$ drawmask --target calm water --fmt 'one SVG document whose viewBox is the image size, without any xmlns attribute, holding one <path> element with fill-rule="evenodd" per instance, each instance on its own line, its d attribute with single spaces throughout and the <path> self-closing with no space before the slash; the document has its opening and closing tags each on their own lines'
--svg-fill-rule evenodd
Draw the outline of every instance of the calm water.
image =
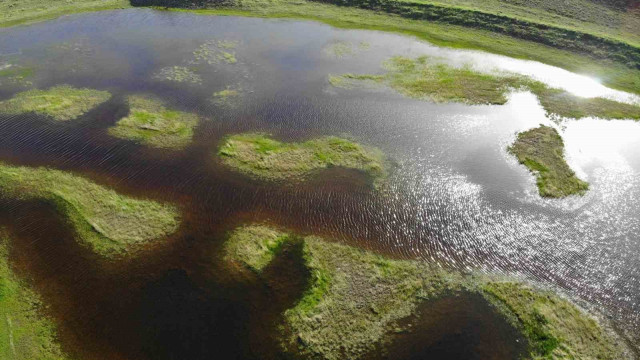
<svg viewBox="0 0 640 360">
<path fill-rule="evenodd" d="M 274 275 L 275 294 L 255 284 L 235 284 L 222 273 L 216 255 L 226 231 L 244 222 L 265 220 L 303 232 L 321 234 L 399 257 L 417 258 L 462 270 L 477 269 L 520 276 L 560 288 L 610 317 L 615 326 L 640 342 L 640 152 L 640 123 L 585 119 L 560 125 L 570 165 L 592 186 L 586 197 L 544 201 L 538 196 L 534 178 L 505 151 L 517 132 L 542 124 L 553 125 L 531 93 L 515 93 L 504 106 L 473 106 L 431 103 L 407 99 L 385 89 L 337 90 L 328 85 L 327 74 L 382 72 L 381 63 L 392 55 L 432 55 L 457 66 L 469 64 L 483 71 L 507 70 L 526 74 L 584 96 L 605 96 L 634 104 L 638 97 L 605 88 L 594 80 L 542 64 L 469 51 L 442 49 L 405 37 L 370 31 L 340 30 L 312 22 L 200 16 L 136 9 L 75 16 L 32 26 L 0 30 L 0 62 L 35 67 L 34 87 L 43 88 L 62 83 L 109 90 L 115 97 L 77 121 L 62 124 L 31 116 L 0 117 L 0 160 L 23 165 L 47 165 L 84 174 L 123 193 L 145 196 L 181 204 L 185 216 L 181 230 L 167 241 L 134 260 L 108 264 L 76 245 L 71 232 L 48 204 L 1 202 L 0 221 L 15 233 L 14 257 L 17 268 L 34 281 L 59 322 L 64 348 L 85 359 L 200 359 L 228 353 L 228 358 L 268 358 L 277 353 L 272 336 L 278 315 L 299 296 L 305 274 Z M 395 164 L 387 192 L 374 193 L 360 173 L 339 169 L 327 170 L 311 181 L 294 187 L 263 184 L 222 168 L 213 154 L 222 136 L 243 131 L 265 131 L 282 140 L 297 140 L 324 135 L 345 135 L 385 151 Z M 519 347 L 495 343 L 509 332 L 487 310 L 473 298 L 441 300 L 425 311 L 425 317 L 456 318 L 445 326 L 423 321 L 427 334 L 443 334 L 442 339 L 428 338 L 409 341 L 416 353 L 445 358 L 496 349 L 496 358 L 510 358 Z M 192 146 L 178 152 L 156 150 L 108 136 L 106 129 L 127 113 L 124 96 L 134 93 L 154 93 L 175 108 L 202 115 Z M 198 65 L 202 84 L 159 82 L 152 76 L 165 66 L 191 66 L 192 52 L 209 40 L 237 40 L 236 64 Z M 212 92 L 241 87 L 243 96 L 236 107 L 211 104 Z M 354 54 L 338 58 L 326 49 L 340 40 L 354 44 Z M 0 86 L 0 99 L 8 98 L 23 88 L 8 84 Z M 400 357 L 411 358 L 405 347 L 396 348 Z M 496 324 L 488 335 L 478 335 L 491 323 Z M 453 349 L 463 338 L 473 345 Z"/>
</svg>

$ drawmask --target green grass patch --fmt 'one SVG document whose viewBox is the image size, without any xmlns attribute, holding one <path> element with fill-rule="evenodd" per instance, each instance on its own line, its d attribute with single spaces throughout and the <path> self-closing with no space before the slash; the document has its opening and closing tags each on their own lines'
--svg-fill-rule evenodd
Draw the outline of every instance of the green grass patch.
<svg viewBox="0 0 640 360">
<path fill-rule="evenodd" d="M 324 48 L 324 52 L 329 55 L 336 58 L 343 58 L 352 56 L 362 51 L 368 50 L 370 48 L 370 44 L 364 41 L 357 44 L 347 41 L 342 40 L 338 40 L 332 42 Z"/>
<path fill-rule="evenodd" d="M 33 85 L 32 79 L 36 71 L 32 68 L 13 64 L 5 64 L 4 66 L 0 66 L 0 85 L 10 85 L 29 86 Z"/>
<path fill-rule="evenodd" d="M 0 164 L 0 193 L 6 197 L 21 199 L 45 199 L 56 205 L 61 213 L 65 215 L 76 232 L 78 240 L 81 244 L 90 248 L 99 255 L 106 257 L 123 256 L 136 250 L 155 239 L 163 237 L 176 231 L 180 222 L 178 210 L 170 205 L 148 200 L 138 199 L 122 195 L 82 177 L 65 172 L 41 167 L 37 168 L 19 167 Z"/>
<path fill-rule="evenodd" d="M 523 283 L 508 282 L 489 282 L 483 285 L 482 289 L 486 296 L 506 312 L 513 315 L 515 323 L 529 342 L 530 354 L 532 359 L 621 359 L 625 357 L 609 334 L 592 318 L 567 300 L 559 297 L 551 292 L 532 288 Z"/>
<path fill-rule="evenodd" d="M 239 264 L 259 274 L 274 258 L 281 248 L 284 243 L 289 240 L 289 236 L 285 233 L 266 226 L 254 225 L 247 225 L 234 230 L 225 244 L 224 250 L 225 254 L 224 259 L 229 262 Z"/>
<path fill-rule="evenodd" d="M 0 113 L 15 115 L 29 113 L 33 112 L 40 115 L 47 116 L 55 120 L 62 121 L 66 121 L 74 119 L 82 115 L 110 99 L 111 96 L 109 92 L 83 88 L 79 89 L 66 85 L 62 85 L 53 87 L 47 90 L 31 90 L 17 94 L 11 99 L 0 102 Z"/>
<path fill-rule="evenodd" d="M 375 182 L 381 181 L 386 175 L 384 155 L 377 149 L 371 148 L 337 137 L 324 137 L 297 143 L 285 143 L 275 140 L 264 134 L 256 133 L 247 133 L 227 137 L 219 147 L 218 153 L 226 165 L 256 178 L 272 181 L 283 180 L 300 181 L 312 172 L 318 170 L 333 166 L 337 166 L 365 171 Z"/>
<path fill-rule="evenodd" d="M 193 131 L 198 122 L 198 117 L 193 114 L 167 109 L 160 100 L 150 97 L 138 95 L 133 95 L 128 97 L 128 102 L 130 109 L 128 116 L 118 121 L 115 126 L 109 129 L 109 133 L 114 136 L 121 138 L 135 140 L 147 145 L 159 148 L 170 148 L 177 149 L 185 147 L 191 142 L 193 135 Z"/>
<path fill-rule="evenodd" d="M 508 148 L 509 152 L 516 156 L 519 162 L 524 165 L 537 176 L 537 185 L 541 196 L 559 198 L 575 194 L 582 195 L 588 190 L 588 183 L 577 178 L 564 159 L 564 144 L 561 137 L 553 127 L 542 126 L 518 134 L 516 141 Z"/>
<path fill-rule="evenodd" d="M 388 335 L 402 329 L 401 320 L 417 315 L 418 305 L 423 301 L 462 292 L 479 293 L 522 333 L 527 340 L 532 359 L 624 359 L 622 347 L 593 318 L 570 302 L 548 291 L 536 289 L 519 282 L 505 282 L 477 274 L 464 276 L 453 272 L 434 269 L 424 262 L 409 260 L 394 260 L 366 251 L 313 236 L 301 238 L 303 249 L 302 260 L 309 273 L 307 289 L 293 306 L 283 313 L 282 336 L 282 348 L 296 358 L 323 359 L 357 359 L 362 358 L 385 343 Z M 237 255 L 237 251 L 227 252 L 227 256 L 255 270 L 254 263 L 263 268 L 279 254 L 273 248 L 280 248 L 284 242 L 299 238 L 264 225 L 250 225 L 236 229 L 225 248 L 241 249 L 245 255 Z"/>
<path fill-rule="evenodd" d="M 537 97 L 548 115 L 570 118 L 598 117 L 605 119 L 640 119 L 640 106 L 623 103 L 603 98 L 584 98 L 573 95 L 564 90 L 551 88 L 542 83 L 523 76 L 509 74 L 501 75 L 480 73 L 468 67 L 456 68 L 436 61 L 428 57 L 409 58 L 397 56 L 383 63 L 387 73 L 380 75 L 357 74 L 329 75 L 329 83 L 336 87 L 350 89 L 359 86 L 366 86 L 373 83 L 387 85 L 407 97 L 437 102 L 459 102 L 469 104 L 491 104 L 498 105 L 506 103 L 508 94 L 515 89 L 532 91 Z"/>
<path fill-rule="evenodd" d="M 244 91 L 239 87 L 233 88 L 228 86 L 226 89 L 218 91 L 213 93 L 211 100 L 213 104 L 220 106 L 233 107 L 237 106 Z"/>
<path fill-rule="evenodd" d="M 169 81 L 182 83 L 202 84 L 202 80 L 201 76 L 196 73 L 191 69 L 187 67 L 181 66 L 169 66 L 161 69 L 152 77 L 155 79 L 161 81 Z"/>
<path fill-rule="evenodd" d="M 42 313 L 43 305 L 38 294 L 31 289 L 28 284 L 17 276 L 12 269 L 9 262 L 9 249 L 10 243 L 4 230 L 0 229 L 0 358 L 15 360 L 63 360 L 68 358 L 62 351 L 56 337 L 56 327 L 52 320 L 47 317 Z"/>
</svg>

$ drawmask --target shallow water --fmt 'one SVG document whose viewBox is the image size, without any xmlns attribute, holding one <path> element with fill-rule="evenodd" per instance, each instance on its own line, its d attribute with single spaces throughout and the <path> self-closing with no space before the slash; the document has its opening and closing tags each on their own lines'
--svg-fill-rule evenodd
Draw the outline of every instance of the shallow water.
<svg viewBox="0 0 640 360">
<path fill-rule="evenodd" d="M 633 339 L 640 342 L 640 208 L 640 151 L 640 123 L 589 119 L 563 122 L 559 129 L 565 141 L 568 160 L 579 176 L 592 185 L 585 197 L 551 201 L 538 197 L 534 178 L 505 151 L 517 132 L 542 124 L 553 125 L 531 93 L 514 93 L 504 106 L 470 106 L 458 104 L 436 104 L 408 99 L 385 89 L 359 90 L 334 89 L 327 83 L 328 74 L 382 72 L 381 63 L 392 55 L 433 55 L 458 66 L 467 63 L 488 71 L 499 69 L 527 74 L 554 85 L 560 78 L 567 89 L 581 96 L 607 96 L 635 103 L 637 97 L 590 84 L 590 79 L 545 65 L 471 51 L 443 49 L 405 37 L 373 31 L 338 30 L 315 22 L 203 16 L 137 9 L 73 16 L 41 24 L 0 30 L 0 61 L 35 67 L 34 85 L 40 89 L 63 83 L 109 90 L 115 97 L 78 120 L 62 124 L 32 116 L 0 116 L 0 160 L 17 164 L 44 165 L 79 172 L 121 192 L 170 201 L 182 205 L 185 218 L 179 233 L 132 261 L 105 263 L 75 244 L 72 235 L 47 203 L 0 203 L 1 218 L 16 235 L 15 261 L 19 269 L 35 281 L 61 326 L 63 347 L 85 359 L 204 358 L 223 353 L 242 358 L 259 358 L 274 353 L 271 323 L 297 295 L 295 283 L 271 305 L 273 295 L 258 286 L 233 284 L 215 263 L 224 232 L 243 222 L 265 220 L 306 233 L 317 233 L 400 257 L 418 258 L 456 269 L 514 274 L 562 289 L 604 313 Z M 361 173 L 339 169 L 322 172 L 314 180 L 295 186 L 282 186 L 252 181 L 223 167 L 213 155 L 222 136 L 243 131 L 265 131 L 282 140 L 297 140 L 324 135 L 345 135 L 383 150 L 396 163 L 386 192 L 373 192 Z M 176 109 L 199 113 L 204 119 L 195 131 L 194 143 L 183 151 L 160 151 L 108 136 L 106 129 L 127 113 L 124 96 L 134 93 L 154 93 Z M 197 65 L 203 84 L 159 82 L 152 76 L 166 66 L 193 66 L 193 51 L 208 40 L 237 40 L 236 64 Z M 237 106 L 211 104 L 212 93 L 229 87 L 243 89 Z M 336 41 L 370 44 L 340 58 L 326 50 Z M 0 85 L 0 100 L 24 89 L 16 85 Z M 449 302 L 459 305 L 474 299 Z"/>
</svg>

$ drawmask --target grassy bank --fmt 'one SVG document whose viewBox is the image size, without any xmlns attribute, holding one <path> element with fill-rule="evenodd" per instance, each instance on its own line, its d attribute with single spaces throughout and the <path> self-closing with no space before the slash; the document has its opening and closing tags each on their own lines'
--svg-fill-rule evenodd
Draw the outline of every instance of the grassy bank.
<svg viewBox="0 0 640 360">
<path fill-rule="evenodd" d="M 105 257 L 123 256 L 129 254 L 155 239 L 163 237 L 175 231 L 179 224 L 178 210 L 172 206 L 148 200 L 137 199 L 122 195 L 82 177 L 61 171 L 44 168 L 17 167 L 0 164 L 0 195 L 7 197 L 21 199 L 45 199 L 56 205 L 73 227 L 81 244 L 90 248 L 98 254 Z"/>
<path fill-rule="evenodd" d="M 0 2 L 0 27 L 7 27 L 22 24 L 27 24 L 52 19 L 61 16 L 76 13 L 124 8 L 130 7 L 130 2 L 127 0 L 49 0 L 45 1 L 41 0 L 5 0 Z"/>
<path fill-rule="evenodd" d="M 223 141 L 219 148 L 218 153 L 226 165 L 239 171 L 256 178 L 271 181 L 287 180 L 300 181 L 315 171 L 333 166 L 337 166 L 360 170 L 369 175 L 374 181 L 378 182 L 386 176 L 384 155 L 377 149 L 366 147 L 350 141 L 336 137 L 324 137 L 297 143 L 284 143 L 273 139 L 264 134 L 254 133 L 232 135 Z"/>
<path fill-rule="evenodd" d="M 294 306 L 283 313 L 282 348 L 296 357 L 315 359 L 358 359 L 383 345 L 388 334 L 403 330 L 400 320 L 417 315 L 418 305 L 424 301 L 455 293 L 470 292 L 480 294 L 520 331 L 527 340 L 531 358 L 576 358 L 621 359 L 623 351 L 613 338 L 590 316 L 567 300 L 547 291 L 534 288 L 519 282 L 494 280 L 481 276 L 465 276 L 432 268 L 423 262 L 406 260 L 391 260 L 370 252 L 311 236 L 302 239 L 264 225 L 250 225 L 239 229 L 230 236 L 228 248 L 241 250 L 226 253 L 233 261 L 255 270 L 265 266 L 279 254 L 275 250 L 291 239 L 303 241 L 302 262 L 309 272 L 308 288 Z"/>
<path fill-rule="evenodd" d="M 167 109 L 160 100 L 150 97 L 138 95 L 133 95 L 128 97 L 129 112 L 128 116 L 118 121 L 115 126 L 109 129 L 109 134 L 121 138 L 135 140 L 147 145 L 159 148 L 170 148 L 177 149 L 185 147 L 191 142 L 193 135 L 193 131 L 198 122 L 198 117 L 193 114 L 177 111 Z"/>
<path fill-rule="evenodd" d="M 83 88 L 84 89 L 80 89 L 65 85 L 61 85 L 45 90 L 31 90 L 17 94 L 11 99 L 0 102 L 0 113 L 14 115 L 28 113 L 34 113 L 51 118 L 58 121 L 66 121 L 74 119 L 82 115 L 91 110 L 100 104 L 110 99 L 111 95 L 109 92 Z"/>
<path fill-rule="evenodd" d="M 506 103 L 508 93 L 514 90 L 529 90 L 535 94 L 548 114 L 570 118 L 597 117 L 605 119 L 640 119 L 640 106 L 632 105 L 602 98 L 581 98 L 560 89 L 551 88 L 544 84 L 519 75 L 499 75 L 480 73 L 468 67 L 456 68 L 427 57 L 409 58 L 397 56 L 384 63 L 387 73 L 380 75 L 356 74 L 329 75 L 329 83 L 336 87 L 349 89 L 358 86 L 366 86 L 371 83 L 387 85 L 405 96 L 436 102 L 460 102 L 470 104 L 493 104 L 498 105 Z"/>
<path fill-rule="evenodd" d="M 9 264 L 9 251 L 10 243 L 4 230 L 0 229 L 0 358 L 15 360 L 63 360 L 68 358 L 62 351 L 57 341 L 55 324 L 42 313 L 43 305 L 38 295 L 30 288 L 28 284 L 16 275 Z"/>
<path fill-rule="evenodd" d="M 545 125 L 518 134 L 516 141 L 507 150 L 516 156 L 519 162 L 524 165 L 532 172 L 536 174 L 539 192 L 541 196 L 558 198 L 576 194 L 580 195 L 588 191 L 588 184 L 576 177 L 574 173 L 567 164 L 564 158 L 564 144 L 561 137 L 554 128 Z"/>
</svg>

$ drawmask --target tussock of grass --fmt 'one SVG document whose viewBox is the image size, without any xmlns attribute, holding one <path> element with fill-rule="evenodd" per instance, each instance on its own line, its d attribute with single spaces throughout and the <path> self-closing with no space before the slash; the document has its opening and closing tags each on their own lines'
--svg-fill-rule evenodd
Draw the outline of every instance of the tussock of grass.
<svg viewBox="0 0 640 360">
<path fill-rule="evenodd" d="M 33 112 L 41 115 L 48 116 L 59 121 L 67 121 L 79 117 L 94 108 L 98 105 L 107 101 L 111 96 L 109 92 L 83 88 L 80 89 L 65 85 L 61 85 L 45 90 L 31 90 L 20 93 L 8 100 L 0 102 L 0 113 L 13 114 L 20 114 Z"/>
<path fill-rule="evenodd" d="M 436 270 L 421 261 L 387 259 L 379 255 L 312 236 L 301 238 L 303 247 L 302 260 L 309 273 L 308 287 L 296 304 L 283 313 L 282 345 L 285 350 L 297 357 L 316 359 L 359 359 L 383 343 L 387 334 L 400 329 L 398 321 L 416 314 L 420 302 L 457 292 L 480 293 L 529 340 L 529 351 L 533 359 L 617 359 L 624 358 L 619 344 L 588 315 L 568 301 L 550 292 L 531 288 L 519 282 L 503 282 L 481 276 L 463 276 L 451 272 Z M 226 249 L 241 249 L 226 253 L 233 260 L 255 270 L 263 268 L 278 255 L 277 250 L 284 242 L 299 238 L 263 225 L 250 225 L 238 229 L 230 238 Z"/>
<path fill-rule="evenodd" d="M 513 314 L 516 324 L 521 330 L 529 342 L 530 354 L 533 359 L 620 359 L 624 358 L 614 341 L 600 326 L 593 318 L 584 313 L 568 301 L 557 296 L 550 292 L 537 290 L 520 283 L 508 282 L 489 282 L 482 287 L 485 295 L 500 306 L 504 307 L 503 311 Z"/>
<path fill-rule="evenodd" d="M 249 225 L 235 229 L 225 244 L 225 260 L 234 263 L 240 264 L 253 271 L 260 273 L 274 258 L 284 243 L 288 240 L 289 236 L 282 232 L 266 226 L 254 225 Z"/>
<path fill-rule="evenodd" d="M 640 119 L 640 106 L 626 104 L 603 98 L 583 98 L 575 96 L 563 90 L 551 88 L 540 82 L 519 75 L 497 75 L 480 73 L 468 67 L 457 68 L 433 61 L 427 57 L 409 58 L 397 56 L 383 64 L 388 71 L 385 75 L 349 74 L 329 75 L 329 83 L 336 87 L 349 89 L 362 84 L 378 83 L 387 85 L 402 94 L 409 97 L 437 102 L 458 102 L 470 104 L 491 104 L 500 105 L 506 103 L 508 93 L 516 89 L 529 90 L 534 93 L 547 113 L 551 115 L 570 118 L 597 117 L 605 119 Z"/>
<path fill-rule="evenodd" d="M 365 171 L 373 180 L 381 180 L 386 175 L 384 156 L 379 150 L 366 147 L 338 137 L 324 137 L 299 143 L 283 143 L 270 138 L 266 134 L 254 133 L 234 135 L 226 138 L 219 148 L 218 153 L 225 164 L 237 170 L 257 178 L 270 181 L 285 180 L 299 181 L 314 171 L 332 166 L 338 166 Z"/>
<path fill-rule="evenodd" d="M 588 184 L 576 177 L 565 161 L 564 156 L 564 144 L 561 137 L 554 128 L 545 126 L 519 133 L 515 142 L 507 150 L 517 157 L 519 162 L 537 175 L 537 185 L 541 196 L 558 198 L 576 194 L 584 194 L 588 189 Z"/>
<path fill-rule="evenodd" d="M 44 168 L 17 167 L 0 164 L 0 192 L 2 196 L 20 199 L 45 199 L 55 204 L 66 217 L 75 230 L 80 243 L 90 248 L 98 254 L 106 257 L 121 256 L 133 251 L 154 239 L 163 237 L 175 231 L 179 224 L 179 214 L 176 208 L 166 204 L 124 196 L 84 178 L 61 171 Z"/>
<path fill-rule="evenodd" d="M 61 350 L 56 338 L 56 329 L 54 323 L 41 313 L 42 305 L 40 298 L 32 289 L 13 272 L 9 263 L 9 241 L 4 230 L 0 229 L 0 358 L 15 360 L 32 360 L 36 359 L 57 360 L 63 360 L 68 358 Z"/>
<path fill-rule="evenodd" d="M 194 128 L 198 122 L 198 118 L 196 115 L 167 109 L 161 101 L 155 98 L 138 95 L 133 95 L 128 97 L 130 111 L 128 116 L 118 121 L 115 126 L 109 129 L 109 133 L 114 136 L 126 139 L 135 140 L 147 145 L 159 148 L 181 148 L 187 145 L 191 142 Z"/>
<path fill-rule="evenodd" d="M 237 59 L 233 50 L 237 47 L 238 43 L 237 41 L 223 40 L 212 40 L 205 43 L 193 52 L 194 58 L 193 63 L 200 64 L 205 63 L 211 65 L 223 63 L 232 64 L 236 64 Z"/>
<path fill-rule="evenodd" d="M 158 72 L 154 75 L 154 79 L 162 81 L 169 81 L 183 83 L 201 84 L 202 80 L 201 76 L 196 73 L 192 70 L 186 67 L 182 66 L 172 66 L 163 68 Z"/>
</svg>

